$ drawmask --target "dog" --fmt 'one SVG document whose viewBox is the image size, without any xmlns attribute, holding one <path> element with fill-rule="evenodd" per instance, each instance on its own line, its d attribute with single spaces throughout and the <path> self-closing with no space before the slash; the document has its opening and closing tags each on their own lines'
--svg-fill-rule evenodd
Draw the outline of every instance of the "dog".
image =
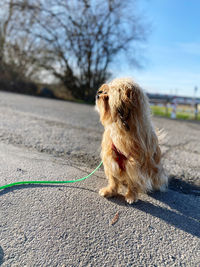
<svg viewBox="0 0 200 267">
<path fill-rule="evenodd" d="M 108 186 L 103 188 L 99 191 L 99 195 L 109 198 L 117 195 L 123 187 L 125 190 L 125 200 L 130 204 L 137 201 L 139 193 L 146 193 L 153 190 L 158 190 L 165 191 L 168 182 L 168 178 L 163 168 L 161 161 L 161 151 L 159 146 L 158 137 L 152 123 L 149 103 L 146 95 L 139 85 L 129 78 L 117 78 L 107 84 L 103 84 L 97 92 L 96 97 L 96 108 L 100 115 L 100 120 L 104 128 L 104 130 L 101 147 L 101 157 L 103 162 L 105 174 L 108 180 Z"/>
</svg>

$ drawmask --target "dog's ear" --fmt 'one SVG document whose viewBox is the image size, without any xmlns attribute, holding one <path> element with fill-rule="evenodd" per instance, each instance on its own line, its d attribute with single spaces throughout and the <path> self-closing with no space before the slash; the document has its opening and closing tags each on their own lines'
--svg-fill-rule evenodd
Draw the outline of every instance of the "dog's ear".
<svg viewBox="0 0 200 267">
<path fill-rule="evenodd" d="M 128 132 L 130 129 L 130 125 L 131 113 L 136 114 L 137 114 L 138 117 L 138 113 L 140 109 L 140 90 L 136 87 L 138 86 L 135 86 L 131 88 L 127 88 L 126 91 L 125 91 L 120 104 L 117 109 L 117 112 L 119 117 L 122 124 Z"/>
<path fill-rule="evenodd" d="M 129 107 L 122 101 L 120 105 L 117 109 L 117 112 L 120 120 L 122 124 L 128 132 L 130 129 L 128 122 L 128 121 L 130 117 L 130 113 L 131 111 Z"/>
<path fill-rule="evenodd" d="M 126 93 L 126 97 L 131 100 L 132 100 L 133 96 L 133 90 L 131 89 L 127 89 L 125 95 Z"/>
<path fill-rule="evenodd" d="M 133 107 L 134 109 L 134 107 L 138 107 L 139 103 L 140 96 L 140 92 L 137 87 L 135 87 L 127 89 L 125 94 L 126 96 L 126 100 L 125 98 L 126 103 Z"/>
</svg>

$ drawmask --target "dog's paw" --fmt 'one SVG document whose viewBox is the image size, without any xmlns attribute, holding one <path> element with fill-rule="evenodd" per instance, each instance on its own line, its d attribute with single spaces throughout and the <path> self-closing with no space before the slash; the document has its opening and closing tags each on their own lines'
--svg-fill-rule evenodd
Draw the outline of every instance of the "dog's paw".
<svg viewBox="0 0 200 267">
<path fill-rule="evenodd" d="M 138 199 L 137 195 L 128 193 L 128 194 L 125 195 L 125 199 L 128 204 L 133 204 L 133 203 L 138 201 Z"/>
<path fill-rule="evenodd" d="M 115 193 L 117 192 L 115 192 L 109 187 L 105 187 L 99 190 L 100 197 L 101 196 L 106 197 L 107 198 L 112 197 L 117 194 Z"/>
</svg>

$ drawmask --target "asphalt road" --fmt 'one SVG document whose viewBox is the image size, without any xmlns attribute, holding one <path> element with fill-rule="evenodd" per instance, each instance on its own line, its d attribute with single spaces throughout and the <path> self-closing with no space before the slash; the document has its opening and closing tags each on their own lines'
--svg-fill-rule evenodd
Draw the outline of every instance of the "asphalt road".
<svg viewBox="0 0 200 267">
<path fill-rule="evenodd" d="M 140 196 L 140 200 L 135 204 L 129 205 L 120 197 L 109 200 L 103 198 L 98 195 L 98 190 L 107 184 L 102 167 L 91 177 L 83 182 L 67 185 L 34 185 L 18 186 L 0 191 L 0 263 L 1 267 L 14 266 L 101 266 L 200 266 L 200 124 L 192 122 L 177 121 L 160 118 L 153 118 L 155 126 L 164 129 L 167 133 L 167 138 L 162 146 L 162 150 L 164 154 L 164 165 L 171 179 L 168 192 Z M 99 163 L 100 146 L 103 129 L 99 122 L 99 117 L 92 106 L 0 92 L 0 186 L 12 182 L 26 180 L 70 180 L 84 176 L 93 170 Z"/>
</svg>

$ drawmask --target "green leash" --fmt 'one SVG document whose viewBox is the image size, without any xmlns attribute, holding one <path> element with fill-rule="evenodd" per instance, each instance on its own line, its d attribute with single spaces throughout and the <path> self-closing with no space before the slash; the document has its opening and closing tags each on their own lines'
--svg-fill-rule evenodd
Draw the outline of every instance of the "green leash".
<svg viewBox="0 0 200 267">
<path fill-rule="evenodd" d="M 98 170 L 102 164 L 102 160 L 101 163 L 88 175 L 82 178 L 74 180 L 64 181 L 24 181 L 12 183 L 2 186 L 0 186 L 0 190 L 10 187 L 18 185 L 31 184 L 59 184 L 72 183 L 79 182 L 88 178 Z"/>
</svg>

